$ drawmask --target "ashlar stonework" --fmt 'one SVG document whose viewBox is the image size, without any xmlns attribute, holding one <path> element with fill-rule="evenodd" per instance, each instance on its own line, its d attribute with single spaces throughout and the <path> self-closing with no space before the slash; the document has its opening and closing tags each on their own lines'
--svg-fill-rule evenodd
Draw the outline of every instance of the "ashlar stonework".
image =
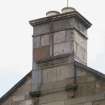
<svg viewBox="0 0 105 105">
<path fill-rule="evenodd" d="M 22 79 L 12 88 L 4 95 L 0 98 L 0 105 L 105 105 L 105 75 L 87 66 L 87 31 L 88 29 L 91 25 L 91 23 L 87 20 L 78 12 L 75 9 L 67 7 L 68 8 L 63 8 L 68 10 L 68 12 L 59 14 L 30 21 L 31 26 L 32 24 L 33 30 L 33 54 L 32 71 L 30 72 Z M 49 11 L 51 12 L 49 13 L 53 12 L 55 11 Z"/>
</svg>

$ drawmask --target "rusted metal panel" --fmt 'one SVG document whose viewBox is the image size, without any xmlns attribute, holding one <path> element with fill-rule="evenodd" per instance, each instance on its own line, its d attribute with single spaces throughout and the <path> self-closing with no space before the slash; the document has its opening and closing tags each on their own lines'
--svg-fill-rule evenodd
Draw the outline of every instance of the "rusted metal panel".
<svg viewBox="0 0 105 105">
<path fill-rule="evenodd" d="M 48 58 L 50 55 L 50 47 L 49 46 L 45 46 L 45 47 L 38 48 L 34 48 L 33 51 L 33 60 L 37 62 Z"/>
</svg>

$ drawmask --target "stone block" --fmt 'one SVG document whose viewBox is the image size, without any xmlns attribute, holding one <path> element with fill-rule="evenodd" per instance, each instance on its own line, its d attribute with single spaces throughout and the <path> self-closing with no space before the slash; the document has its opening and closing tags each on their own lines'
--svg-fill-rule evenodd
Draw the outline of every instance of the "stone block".
<svg viewBox="0 0 105 105">
<path fill-rule="evenodd" d="M 90 104 L 91 105 L 91 102 L 98 101 L 105 99 L 104 94 L 103 92 L 102 94 L 98 94 L 89 96 L 82 97 L 69 99 L 65 100 L 64 104 L 65 102 L 65 105 L 76 105 L 80 104 L 81 105 Z M 100 103 L 99 105 L 101 105 Z M 103 105 L 103 104 L 102 103 L 102 105 Z"/>
<path fill-rule="evenodd" d="M 67 99 L 67 97 L 66 92 L 57 92 L 55 93 L 54 93 L 42 96 L 39 98 L 39 104 L 51 103 L 52 102 L 58 101 L 62 101 L 66 99 Z"/>
<path fill-rule="evenodd" d="M 33 70 L 32 73 L 32 80 L 33 78 L 32 85 L 32 91 L 39 91 L 39 89 L 41 82 L 41 70 Z"/>
<path fill-rule="evenodd" d="M 52 82 L 56 81 L 56 77 L 57 73 L 56 75 L 56 69 L 51 69 L 53 70 L 49 70 L 47 76 L 48 77 L 47 80 L 48 82 Z"/>
<path fill-rule="evenodd" d="M 80 84 L 81 83 L 85 83 L 87 80 L 87 76 L 78 76 L 77 78 L 77 82 Z"/>
<path fill-rule="evenodd" d="M 54 43 L 60 43 L 65 41 L 66 40 L 66 36 L 65 31 L 58 31 L 60 32 L 55 32 L 54 35 Z"/>
<path fill-rule="evenodd" d="M 12 102 L 16 102 L 20 101 L 25 100 L 25 96 L 13 96 L 12 100 L 14 101 Z"/>
<path fill-rule="evenodd" d="M 74 33 L 74 51 L 76 59 L 80 61 L 82 63 L 86 63 L 87 61 L 87 39 L 83 37 L 80 33 L 75 30 Z"/>
<path fill-rule="evenodd" d="M 54 56 L 55 56 L 63 54 L 67 54 L 72 52 L 70 48 L 71 48 L 70 43 L 68 42 L 64 42 L 66 43 L 55 44 L 54 47 Z"/>
<path fill-rule="evenodd" d="M 33 60 L 37 62 L 41 60 L 47 59 L 50 55 L 50 47 L 48 46 L 43 46 L 45 47 L 38 48 L 34 48 L 33 51 Z"/>
<path fill-rule="evenodd" d="M 20 101 L 15 105 L 33 105 L 32 100 L 25 100 L 24 101 Z"/>
<path fill-rule="evenodd" d="M 64 101 L 57 101 L 55 102 L 54 102 L 43 104 L 40 105 L 64 105 Z"/>
<path fill-rule="evenodd" d="M 42 84 L 41 91 L 42 94 L 46 94 L 59 91 L 65 90 L 65 87 L 67 83 L 66 82 L 66 78 L 65 80 L 53 82 L 49 82 L 44 84 Z"/>
<path fill-rule="evenodd" d="M 33 105 L 33 104 L 32 100 L 26 100 L 25 105 Z"/>
<path fill-rule="evenodd" d="M 41 46 L 40 42 L 41 44 L 41 40 L 39 36 L 38 37 L 34 37 L 33 40 L 33 48 L 39 48 Z"/>
<path fill-rule="evenodd" d="M 66 41 L 70 41 L 69 42 L 73 43 L 74 39 L 74 35 L 73 30 L 67 30 L 65 31 L 66 33 Z"/>
<path fill-rule="evenodd" d="M 93 105 L 105 105 L 105 98 L 104 100 L 94 101 Z"/>
<path fill-rule="evenodd" d="M 92 102 L 87 102 L 89 103 L 85 103 L 84 105 L 92 105 Z"/>
<path fill-rule="evenodd" d="M 75 55 L 77 58 L 79 60 L 83 62 L 83 61 L 86 62 L 86 61 L 85 57 L 86 59 L 85 55 L 86 57 L 86 52 L 85 48 L 84 48 L 79 45 L 77 45 L 77 48 L 75 54 L 77 55 Z"/>
<path fill-rule="evenodd" d="M 50 32 L 50 28 L 49 24 L 40 24 L 42 25 L 38 25 L 34 27 L 34 35 L 46 34 L 46 33 Z"/>
<path fill-rule="evenodd" d="M 91 82 L 96 80 L 94 76 L 91 76 L 86 79 L 88 80 L 86 81 Z"/>
<path fill-rule="evenodd" d="M 43 83 L 52 82 L 56 81 L 56 74 L 57 76 L 56 72 L 56 68 L 48 68 L 50 69 L 43 70 Z"/>
<path fill-rule="evenodd" d="M 14 96 L 23 96 L 28 92 L 32 91 L 32 84 L 28 82 L 32 79 L 28 78 L 30 79 L 26 79 L 28 80 L 19 88 L 17 90 L 14 94 Z"/>
<path fill-rule="evenodd" d="M 68 65 L 70 64 L 66 65 L 58 66 L 55 67 L 43 70 L 43 74 L 42 72 L 43 76 L 42 75 L 43 79 L 43 83 L 52 82 L 56 81 L 54 82 L 58 81 L 68 78 L 70 78 L 74 76 L 72 65 Z"/>
<path fill-rule="evenodd" d="M 95 88 L 96 90 L 95 86 L 95 82 L 89 82 L 85 83 L 79 84 L 78 88 L 79 94 L 79 96 L 87 96 L 95 94 Z"/>
<path fill-rule="evenodd" d="M 43 83 L 47 83 L 48 81 L 48 71 L 46 70 L 41 71 L 44 73 L 42 73 Z"/>
<path fill-rule="evenodd" d="M 49 35 L 42 35 L 41 38 L 41 46 L 44 46 L 49 45 Z"/>
<path fill-rule="evenodd" d="M 21 101 L 16 105 L 26 105 L 26 101 Z"/>
<path fill-rule="evenodd" d="M 74 76 L 73 72 L 73 68 L 72 70 L 69 65 L 62 65 L 64 66 L 60 66 L 57 70 L 57 80 L 62 80 L 66 78 L 70 78 Z"/>
<path fill-rule="evenodd" d="M 87 39 L 84 38 L 80 33 L 75 30 L 74 31 L 74 38 L 76 42 L 80 45 L 82 46 L 80 47 L 87 48 Z"/>
<path fill-rule="evenodd" d="M 86 74 L 85 70 L 77 70 L 77 76 L 86 76 Z"/>
<path fill-rule="evenodd" d="M 68 18 L 70 19 L 60 20 L 53 22 L 53 30 L 55 31 L 57 31 L 60 30 L 58 31 L 66 29 L 71 28 L 74 26 L 74 21 L 73 20 L 75 19 L 72 18 Z"/>
</svg>

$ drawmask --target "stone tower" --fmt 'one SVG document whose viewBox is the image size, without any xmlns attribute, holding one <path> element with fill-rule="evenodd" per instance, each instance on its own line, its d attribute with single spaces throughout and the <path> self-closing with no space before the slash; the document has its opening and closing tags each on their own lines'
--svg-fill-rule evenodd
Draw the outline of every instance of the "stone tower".
<svg viewBox="0 0 105 105">
<path fill-rule="evenodd" d="M 69 81 L 70 78 L 73 78 L 72 85 L 74 85 L 76 84 L 75 77 L 76 79 L 75 73 L 75 69 L 73 65 L 73 64 L 75 60 L 81 63 L 86 65 L 87 63 L 87 30 L 91 25 L 92 24 L 88 21 L 79 13 L 73 8 L 69 7 L 65 8 L 64 9 L 63 7 L 61 15 L 59 12 L 55 11 L 53 11 L 47 12 L 47 16 L 43 18 L 35 20 L 30 21 L 30 23 L 33 27 L 33 58 L 32 77 L 32 94 L 37 95 L 41 93 L 41 94 L 45 94 L 52 93 L 52 92 L 64 90 L 64 88 L 71 84 Z"/>
<path fill-rule="evenodd" d="M 0 105 L 105 105 L 105 75 L 87 66 L 87 30 L 91 25 L 92 24 L 88 21 L 79 13 L 73 8 L 72 8 L 67 7 L 62 9 L 62 13 L 60 13 L 56 11 L 50 11 L 46 13 L 46 17 L 30 21 L 31 26 L 32 24 L 33 30 L 33 62 L 32 71 L 30 72 L 24 77 L 13 87 L 4 95 L 0 98 Z"/>
</svg>

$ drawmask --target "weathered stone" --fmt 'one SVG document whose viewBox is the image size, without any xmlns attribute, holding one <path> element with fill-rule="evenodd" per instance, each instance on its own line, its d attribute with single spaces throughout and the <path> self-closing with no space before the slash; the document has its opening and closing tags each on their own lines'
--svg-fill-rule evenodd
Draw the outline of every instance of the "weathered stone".
<svg viewBox="0 0 105 105">
<path fill-rule="evenodd" d="M 41 46 L 44 46 L 49 45 L 49 35 L 45 35 L 41 36 Z"/>
<path fill-rule="evenodd" d="M 25 96 L 13 96 L 12 101 L 13 99 L 13 103 L 14 102 L 25 100 Z"/>
<path fill-rule="evenodd" d="M 84 104 L 87 103 L 91 102 L 92 101 L 96 101 L 105 99 L 105 98 L 104 94 L 98 94 L 96 95 L 88 96 L 76 98 L 67 100 L 65 100 L 65 105 L 78 105 L 76 104 L 83 103 L 81 104 L 85 103 Z"/>
<path fill-rule="evenodd" d="M 41 88 L 42 94 L 46 94 L 54 92 L 64 91 L 65 89 L 65 87 L 67 83 L 66 82 L 66 78 L 65 80 L 53 82 L 48 82 L 50 83 L 43 84 Z"/>
<path fill-rule="evenodd" d="M 83 70 L 79 70 L 81 69 L 77 70 L 77 76 L 86 76 L 86 72 Z"/>
<path fill-rule="evenodd" d="M 87 63 L 87 30 L 91 25 L 91 23 L 90 23 L 74 9 L 70 7 L 65 9 L 70 9 L 70 12 L 48 17 L 43 18 L 30 22 L 33 27 L 34 30 L 33 35 L 33 59 L 32 72 L 32 76 L 29 76 L 29 75 L 25 77 L 18 83 L 5 95 L 0 100 L 0 105 L 105 105 L 105 80 L 104 75 L 101 74 L 96 71 L 90 71 L 93 70 L 85 66 Z M 76 64 L 78 60 L 78 67 Z M 28 93 L 33 93 L 31 94 Z"/>
<path fill-rule="evenodd" d="M 33 51 L 33 61 L 37 61 L 36 62 L 46 59 L 50 56 L 50 47 L 48 46 L 43 46 L 45 47 L 38 48 L 34 48 Z"/>
<path fill-rule="evenodd" d="M 66 41 L 66 35 L 65 31 L 60 31 L 55 33 L 54 34 L 54 43 L 60 43 Z"/>
<path fill-rule="evenodd" d="M 75 55 L 73 56 L 75 56 L 77 60 L 80 60 L 78 61 L 85 64 L 87 61 L 87 39 L 80 34 L 80 33 L 75 30 L 74 31 L 74 38 L 75 36 L 74 41 L 75 39 L 74 44 L 74 51 Z"/>
<path fill-rule="evenodd" d="M 62 101 L 66 99 L 67 99 L 67 97 L 66 92 L 58 92 L 56 93 L 48 94 L 40 97 L 39 102 L 39 104 L 51 103 L 52 102 L 58 101 Z"/>
<path fill-rule="evenodd" d="M 93 105 L 105 105 L 105 98 L 104 100 L 95 101 L 94 100 Z"/>
<path fill-rule="evenodd" d="M 33 48 L 39 48 L 41 45 L 41 40 L 39 36 L 38 37 L 34 37 L 33 40 Z"/>
<path fill-rule="evenodd" d="M 87 78 L 87 81 L 90 82 L 95 81 L 95 77 L 93 76 L 91 76 Z"/>
<path fill-rule="evenodd" d="M 67 54 L 72 52 L 70 48 L 71 48 L 70 43 L 68 42 L 64 43 L 56 44 L 54 46 L 54 56 L 55 56 L 63 54 Z"/>
<path fill-rule="evenodd" d="M 65 29 L 72 28 L 74 24 L 73 21 L 74 23 L 73 18 L 68 18 L 70 19 L 60 20 L 53 22 L 53 30 L 56 31 L 60 31 Z"/>
<path fill-rule="evenodd" d="M 33 105 L 32 100 L 26 100 L 25 104 L 26 103 L 25 105 Z"/>
<path fill-rule="evenodd" d="M 35 27 L 34 28 L 34 37 L 36 35 L 45 34 L 49 32 L 50 32 L 50 25 L 48 24 L 41 24 L 43 25 L 39 25 Z"/>
<path fill-rule="evenodd" d="M 86 103 L 83 105 L 92 105 L 92 103 L 90 102 Z"/>
<path fill-rule="evenodd" d="M 64 101 L 57 101 L 55 102 L 54 102 L 43 104 L 40 105 L 64 105 Z"/>
<path fill-rule="evenodd" d="M 47 82 L 52 82 L 56 81 L 56 69 L 52 69 L 52 70 L 47 71 Z"/>
<path fill-rule="evenodd" d="M 59 81 L 64 79 L 73 77 L 74 75 L 72 67 L 71 69 L 69 63 L 68 65 L 64 65 L 51 68 L 43 70 L 43 83 L 50 82 Z"/>
</svg>

